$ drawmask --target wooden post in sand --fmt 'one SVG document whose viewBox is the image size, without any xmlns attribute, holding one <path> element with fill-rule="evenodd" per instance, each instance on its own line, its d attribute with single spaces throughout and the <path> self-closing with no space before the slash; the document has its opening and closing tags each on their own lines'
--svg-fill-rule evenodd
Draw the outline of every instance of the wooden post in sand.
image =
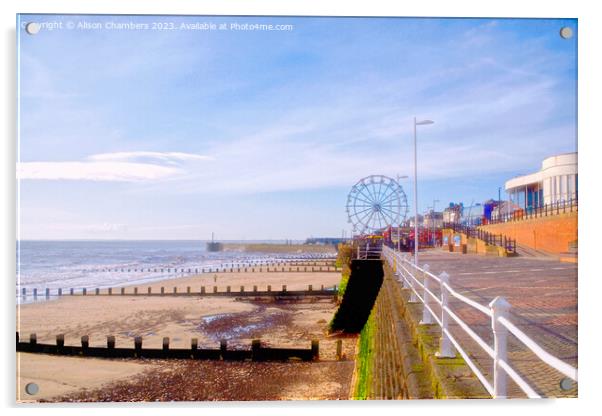
<svg viewBox="0 0 602 416">
<path fill-rule="evenodd" d="M 30 336 L 30 345 L 35 346 L 37 343 L 37 337 L 36 333 L 31 333 Z"/>
<path fill-rule="evenodd" d="M 152 288 L 149 286 L 147 289 L 148 296 L 149 294 L 150 296 L 152 292 Z"/>
<path fill-rule="evenodd" d="M 177 288 L 175 285 L 173 288 L 173 293 L 176 294 L 177 294 Z"/>
<path fill-rule="evenodd" d="M 193 351 L 198 349 L 198 338 L 192 338 L 191 341 L 191 348 Z"/>
<path fill-rule="evenodd" d="M 95 295 L 98 296 L 100 292 L 99 288 L 95 288 Z"/>
<path fill-rule="evenodd" d="M 108 295 L 110 295 L 111 297 L 112 293 L 112 288 L 108 288 Z"/>
<path fill-rule="evenodd" d="M 312 284 L 308 285 L 308 291 L 311 292 L 312 292 L 312 285 L 310 285 Z"/>
<path fill-rule="evenodd" d="M 62 296 L 62 288 L 59 288 L 58 291 L 58 295 L 59 297 Z"/>
<path fill-rule="evenodd" d="M 226 291 L 228 293 L 232 292 L 231 291 L 231 287 L 229 286 L 227 286 Z"/>
<path fill-rule="evenodd" d="M 64 334 L 59 334 L 57 335 L 56 336 L 56 344 L 59 349 L 63 348 L 64 346 Z"/>
<path fill-rule="evenodd" d="M 161 296 L 165 295 L 164 294 L 164 290 L 165 291 L 164 287 L 161 287 L 160 294 L 161 292 Z"/>
<path fill-rule="evenodd" d="M 205 286 L 202 286 L 201 289 L 201 294 L 205 294 Z"/>
<path fill-rule="evenodd" d="M 125 289 L 126 288 L 122 287 L 120 293 L 121 291 L 121 295 L 125 295 Z"/>
<path fill-rule="evenodd" d="M 115 347 L 115 336 L 111 335 L 107 336 L 107 349 L 109 350 L 113 350 Z"/>
<path fill-rule="evenodd" d="M 214 286 L 213 289 L 213 293 L 217 293 L 218 289 L 217 286 Z"/>
<path fill-rule="evenodd" d="M 82 352 L 85 354 L 89 347 L 89 336 L 87 335 L 85 335 L 81 337 Z"/>
<path fill-rule="evenodd" d="M 162 348 L 164 352 L 167 351 L 169 351 L 170 338 L 168 337 L 164 337 L 162 343 Z"/>
<path fill-rule="evenodd" d="M 341 360 L 342 358 L 342 341 L 340 338 L 336 343 L 336 358 L 337 360 Z"/>
<path fill-rule="evenodd" d="M 268 285 L 267 287 L 267 291 L 268 293 L 271 292 L 271 285 Z"/>
<path fill-rule="evenodd" d="M 255 284 L 253 287 L 253 292 L 257 292 L 257 287 Z"/>
<path fill-rule="evenodd" d="M 311 342 L 311 346 L 312 360 L 319 360 L 319 340 L 312 340 Z"/>
<path fill-rule="evenodd" d="M 220 355 L 222 360 L 223 360 L 227 351 L 227 340 L 223 339 L 221 340 L 220 341 Z"/>
<path fill-rule="evenodd" d="M 136 336 L 134 340 L 135 353 L 136 357 L 140 357 L 142 348 L 142 337 L 140 336 Z"/>
<path fill-rule="evenodd" d="M 282 285 L 282 292 L 286 292 L 287 290 L 287 285 Z"/>
<path fill-rule="evenodd" d="M 260 355 L 261 345 L 260 339 L 253 339 L 252 342 L 251 346 L 252 356 L 252 361 L 256 361 L 260 359 Z"/>
<path fill-rule="evenodd" d="M 190 294 L 191 292 L 191 287 L 189 286 L 187 286 L 187 294 Z"/>
<path fill-rule="evenodd" d="M 243 293 L 244 291 L 244 286 L 240 286 L 240 293 Z"/>
<path fill-rule="evenodd" d="M 74 294 L 74 289 L 72 288 L 70 288 L 70 295 L 73 296 Z"/>
</svg>

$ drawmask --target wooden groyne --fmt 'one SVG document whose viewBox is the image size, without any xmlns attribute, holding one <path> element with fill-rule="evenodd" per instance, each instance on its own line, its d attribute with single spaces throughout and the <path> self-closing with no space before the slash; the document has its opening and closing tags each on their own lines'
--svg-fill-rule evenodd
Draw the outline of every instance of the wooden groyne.
<svg viewBox="0 0 602 416">
<path fill-rule="evenodd" d="M 115 336 L 107 336 L 106 346 L 100 347 L 90 347 L 89 342 L 89 336 L 85 335 L 81 337 L 81 346 L 65 345 L 63 334 L 56 335 L 56 344 L 38 343 L 36 333 L 31 333 L 28 342 L 21 341 L 17 331 L 16 336 L 16 352 L 37 353 L 54 355 L 92 357 L 103 358 L 136 358 L 159 359 L 192 359 L 272 361 L 285 361 L 293 359 L 307 361 L 315 361 L 319 359 L 319 340 L 312 340 L 310 349 L 298 348 L 281 348 L 264 346 L 259 339 L 252 340 L 250 349 L 228 349 L 227 340 L 221 340 L 218 349 L 198 348 L 198 339 L 192 338 L 190 348 L 170 348 L 170 340 L 167 336 L 163 338 L 162 348 L 143 348 L 143 337 L 135 337 L 133 347 L 116 347 Z"/>
<path fill-rule="evenodd" d="M 92 289 L 85 288 L 79 289 L 71 288 L 67 291 L 63 292 L 60 288 L 53 291 L 47 288 L 44 292 L 44 295 L 40 295 L 35 287 L 32 291 L 31 296 L 35 300 L 42 296 L 47 299 L 51 297 L 78 296 L 92 297 L 97 296 L 149 296 L 153 297 L 172 296 L 184 297 L 188 296 L 201 297 L 266 297 L 289 298 L 314 297 L 322 298 L 325 297 L 333 297 L 336 301 L 338 294 L 338 289 L 336 284 L 331 288 L 325 288 L 323 284 L 319 289 L 314 289 L 312 285 L 308 285 L 307 290 L 288 290 L 287 285 L 283 285 L 280 289 L 273 290 L 271 285 L 267 285 L 266 290 L 259 290 L 257 285 L 253 285 L 251 290 L 244 286 L 233 288 L 230 286 L 223 287 L 213 286 L 211 287 L 201 286 L 199 290 L 193 290 L 192 286 L 187 286 L 185 291 L 179 291 L 177 285 L 170 289 L 165 287 L 161 287 L 157 290 L 153 291 L 153 287 L 148 286 L 144 292 L 138 287 L 107 288 L 103 289 L 98 288 Z M 26 288 L 22 288 L 21 296 L 26 299 L 29 295 Z"/>
</svg>

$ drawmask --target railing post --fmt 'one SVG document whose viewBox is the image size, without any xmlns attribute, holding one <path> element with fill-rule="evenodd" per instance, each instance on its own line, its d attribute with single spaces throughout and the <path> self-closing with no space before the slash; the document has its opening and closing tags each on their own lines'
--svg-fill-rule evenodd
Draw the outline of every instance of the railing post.
<svg viewBox="0 0 602 416">
<path fill-rule="evenodd" d="M 423 276 L 423 283 L 424 287 L 423 296 L 424 302 L 422 319 L 420 323 L 425 325 L 432 324 L 432 317 L 430 312 L 427 307 L 429 303 L 430 294 L 428 293 L 430 277 L 428 275 L 430 268 L 429 264 L 425 264 L 423 268 L 424 269 Z"/>
<path fill-rule="evenodd" d="M 507 362 L 507 335 L 508 331 L 506 327 L 499 322 L 498 318 L 508 316 L 508 312 L 511 306 L 503 297 L 496 297 L 489 305 L 492 312 L 492 327 L 494 338 L 493 388 L 493 398 L 507 398 L 507 376 L 505 370 L 501 368 L 500 362 Z"/>
<path fill-rule="evenodd" d="M 416 278 L 415 274 L 417 274 L 417 268 L 412 269 L 414 273 L 413 275 L 411 270 L 409 273 L 408 280 L 410 291 L 411 289 L 409 303 L 418 303 L 419 301 L 414 288 L 415 286 L 415 282 L 413 278 L 412 277 Z"/>
<path fill-rule="evenodd" d="M 446 272 L 442 272 L 439 276 L 441 283 L 441 299 L 442 303 L 441 308 L 441 331 L 440 346 L 439 350 L 436 354 L 437 357 L 444 358 L 452 358 L 456 356 L 455 351 L 447 334 L 449 322 L 449 317 L 446 308 L 448 308 L 448 291 L 445 285 L 449 283 L 449 276 Z"/>
</svg>

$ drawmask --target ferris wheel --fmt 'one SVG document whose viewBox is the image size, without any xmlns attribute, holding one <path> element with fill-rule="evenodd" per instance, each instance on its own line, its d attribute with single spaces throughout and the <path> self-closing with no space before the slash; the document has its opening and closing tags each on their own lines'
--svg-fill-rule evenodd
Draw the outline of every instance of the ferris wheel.
<svg viewBox="0 0 602 416">
<path fill-rule="evenodd" d="M 352 224 L 353 231 L 365 234 L 380 230 L 392 225 L 398 225 L 405 220 L 408 212 L 408 205 L 406 195 L 398 181 L 383 175 L 370 175 L 359 180 L 351 189 L 347 198 L 346 210 L 348 215 L 348 222 Z"/>
</svg>

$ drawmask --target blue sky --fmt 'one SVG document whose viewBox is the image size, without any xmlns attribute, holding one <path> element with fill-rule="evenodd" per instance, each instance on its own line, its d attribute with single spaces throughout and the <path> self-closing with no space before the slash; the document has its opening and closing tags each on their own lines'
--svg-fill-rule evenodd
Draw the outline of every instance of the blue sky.
<svg viewBox="0 0 602 416">
<path fill-rule="evenodd" d="M 577 32 L 576 20 L 493 19 L 156 17 L 24 15 L 22 22 L 63 22 L 63 30 L 42 30 L 33 36 L 19 30 L 20 122 L 20 236 L 25 239 L 207 239 L 213 230 L 220 239 L 303 239 L 309 236 L 337 236 L 349 228 L 344 207 L 348 191 L 357 180 L 370 174 L 409 175 L 401 184 L 413 204 L 412 117 L 434 119 L 435 125 L 418 127 L 419 209 L 423 211 L 437 198 L 439 208 L 453 201 L 468 204 L 494 197 L 507 178 L 538 170 L 543 157 L 576 150 L 576 37 L 566 40 L 559 37 L 559 28 L 570 25 Z M 65 29 L 67 24 L 109 22 L 172 23 L 177 27 L 184 22 L 293 24 L 292 31 L 108 30 Z"/>
</svg>

